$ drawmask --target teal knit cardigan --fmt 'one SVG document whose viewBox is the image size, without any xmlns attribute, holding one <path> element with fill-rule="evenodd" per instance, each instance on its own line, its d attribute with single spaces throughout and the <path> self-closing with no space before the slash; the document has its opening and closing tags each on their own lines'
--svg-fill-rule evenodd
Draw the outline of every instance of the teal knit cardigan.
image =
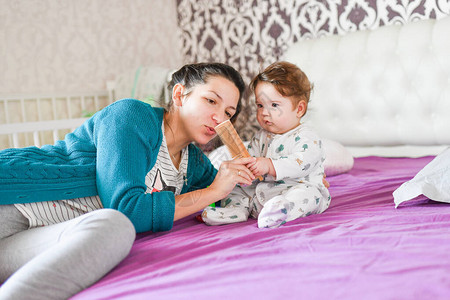
<svg viewBox="0 0 450 300">
<path fill-rule="evenodd" d="M 72 133 L 68 134 L 63 141 L 59 141 L 53 145 L 46 145 L 41 148 L 33 147 L 18 149 L 7 149 L 0 152 L 0 204 L 9 204 L 68 199 L 99 195 L 104 207 L 118 210 L 125 214 L 133 223 L 137 232 L 170 230 L 173 225 L 175 198 L 173 192 L 165 191 L 146 194 L 145 176 L 155 164 L 163 136 L 161 129 L 164 109 L 154 107 L 134 99 L 124 99 L 110 105 L 97 113 Z M 217 172 L 208 159 L 198 148 L 190 143 L 187 174 L 181 194 L 206 187 L 212 183 Z"/>
</svg>

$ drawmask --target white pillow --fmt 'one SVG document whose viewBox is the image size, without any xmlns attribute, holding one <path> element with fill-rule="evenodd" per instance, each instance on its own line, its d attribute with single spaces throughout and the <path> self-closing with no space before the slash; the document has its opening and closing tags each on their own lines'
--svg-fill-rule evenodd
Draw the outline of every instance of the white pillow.
<svg viewBox="0 0 450 300">
<path fill-rule="evenodd" d="M 343 145 L 335 141 L 326 139 L 322 139 L 322 144 L 324 148 L 326 158 L 324 162 L 324 167 L 326 176 L 332 176 L 347 172 L 352 169 L 354 162 L 353 156 L 351 154 Z M 223 161 L 231 160 L 231 155 L 226 146 L 221 146 L 210 153 L 208 156 L 215 168 L 218 169 Z M 245 142 L 244 143 L 247 148 L 249 141 Z"/>
<path fill-rule="evenodd" d="M 354 164 L 354 159 L 351 153 L 343 145 L 336 141 L 327 139 L 322 139 L 322 144 L 324 148 L 326 158 L 324 162 L 324 167 L 326 176 L 332 176 L 347 172 L 351 170 Z"/>
<path fill-rule="evenodd" d="M 450 203 L 450 148 L 448 148 L 437 156 L 419 172 L 417 174 L 414 178 L 404 183 L 393 192 L 395 207 L 397 208 L 402 202 L 410 200 L 420 195 L 424 195 L 430 199 L 436 201 Z"/>
</svg>

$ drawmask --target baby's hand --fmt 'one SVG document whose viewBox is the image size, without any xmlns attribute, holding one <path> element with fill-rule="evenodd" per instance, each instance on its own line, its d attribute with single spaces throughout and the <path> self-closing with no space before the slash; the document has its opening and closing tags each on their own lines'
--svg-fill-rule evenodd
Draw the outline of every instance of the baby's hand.
<svg viewBox="0 0 450 300">
<path fill-rule="evenodd" d="M 268 174 L 273 166 L 271 159 L 263 157 L 256 157 L 254 161 L 247 164 L 247 168 L 250 169 L 255 176 L 259 176 Z"/>
</svg>

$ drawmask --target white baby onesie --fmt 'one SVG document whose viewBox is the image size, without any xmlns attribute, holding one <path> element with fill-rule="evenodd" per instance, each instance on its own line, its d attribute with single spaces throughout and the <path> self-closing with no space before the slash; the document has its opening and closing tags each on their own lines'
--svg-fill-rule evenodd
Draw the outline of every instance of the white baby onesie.
<svg viewBox="0 0 450 300">
<path fill-rule="evenodd" d="M 328 190 L 323 183 L 324 168 L 322 163 L 325 159 L 321 140 L 313 130 L 304 125 L 300 125 L 284 134 L 275 134 L 262 130 L 255 134 L 248 147 L 249 154 L 256 157 L 266 157 L 271 159 L 276 172 L 276 179 L 267 174 L 262 182 L 258 181 L 247 187 L 238 186 L 231 192 L 229 196 L 221 201 L 221 207 L 207 207 L 202 214 L 202 219 L 209 225 L 219 225 L 246 221 L 249 217 L 258 218 L 258 227 L 276 228 L 285 223 L 308 215 L 321 213 L 328 208 L 331 198 Z"/>
</svg>

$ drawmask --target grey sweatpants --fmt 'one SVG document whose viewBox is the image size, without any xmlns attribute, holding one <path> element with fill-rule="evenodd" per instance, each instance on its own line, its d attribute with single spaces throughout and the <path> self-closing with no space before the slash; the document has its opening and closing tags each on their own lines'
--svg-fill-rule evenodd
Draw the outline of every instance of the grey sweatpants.
<svg viewBox="0 0 450 300">
<path fill-rule="evenodd" d="M 135 231 L 134 227 L 127 217 L 118 211 L 110 209 L 102 209 L 91 212 L 71 220 L 53 225 L 36 228 L 28 229 L 28 222 L 13 205 L 0 205 L 0 283 L 4 282 L 0 289 L 0 299 L 66 299 L 93 284 L 106 274 L 128 255 L 135 238 Z"/>
</svg>

